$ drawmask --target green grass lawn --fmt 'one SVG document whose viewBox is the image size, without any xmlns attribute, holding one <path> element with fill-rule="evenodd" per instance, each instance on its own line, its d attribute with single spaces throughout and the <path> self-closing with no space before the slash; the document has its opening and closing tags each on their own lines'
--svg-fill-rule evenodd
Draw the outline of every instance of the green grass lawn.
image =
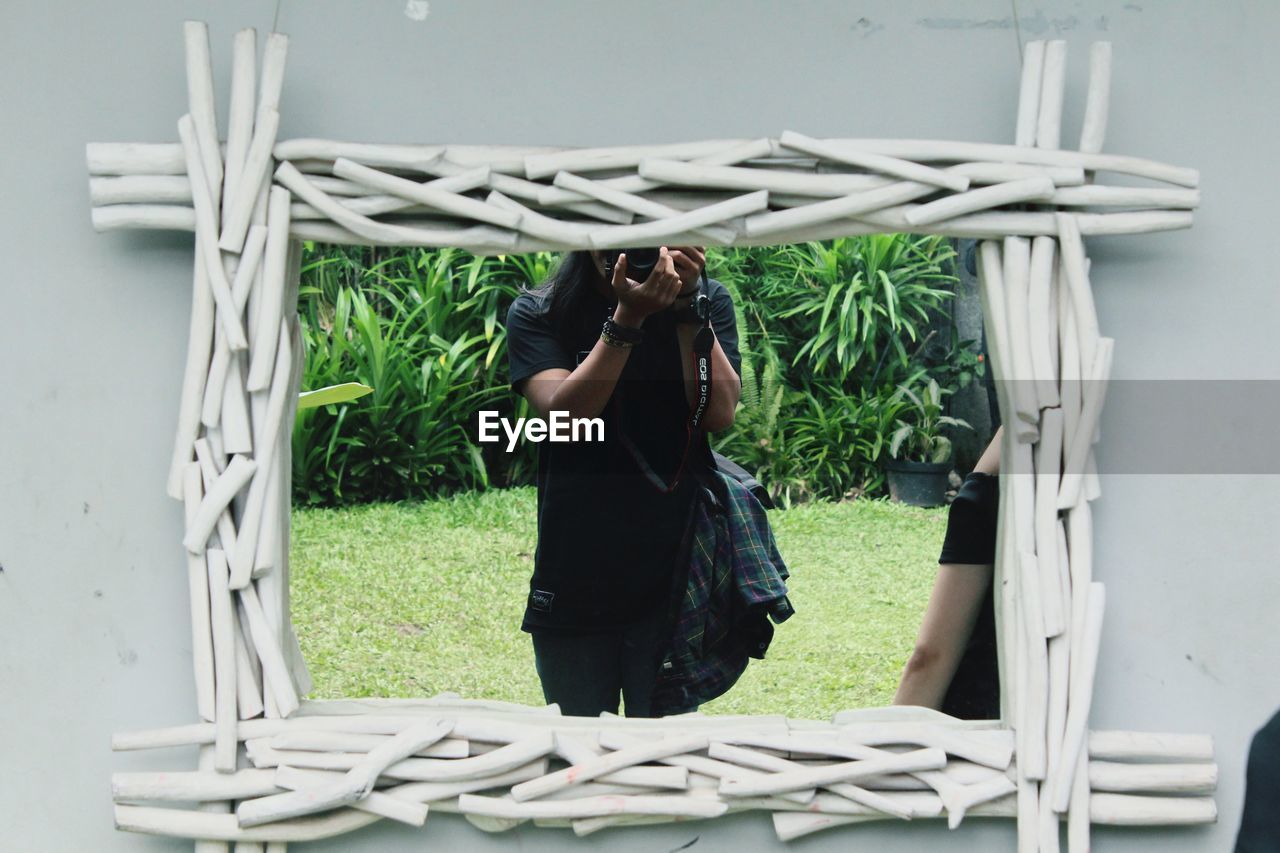
<svg viewBox="0 0 1280 853">
<path fill-rule="evenodd" d="M 543 705 L 528 635 L 519 631 L 535 543 L 535 491 L 530 488 L 464 494 L 427 503 L 370 505 L 340 510 L 296 509 L 293 515 L 291 580 L 293 618 L 315 685 L 312 698 L 425 696 L 448 690 L 467 696 Z M 816 503 L 770 513 L 778 545 L 792 575 L 788 584 L 796 615 L 778 627 L 766 660 L 752 661 L 736 687 L 702 709 L 708 713 L 780 714 L 821 720 L 842 709 L 889 704 L 927 601 L 945 528 L 946 509 L 923 510 L 882 501 L 860 500 L 846 503 Z"/>
</svg>

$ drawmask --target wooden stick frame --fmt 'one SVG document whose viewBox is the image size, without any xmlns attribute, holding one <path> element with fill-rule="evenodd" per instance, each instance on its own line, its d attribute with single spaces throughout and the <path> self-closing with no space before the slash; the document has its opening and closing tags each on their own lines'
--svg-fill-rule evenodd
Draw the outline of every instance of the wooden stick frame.
<svg viewBox="0 0 1280 853">
<path fill-rule="evenodd" d="M 208 28 L 191 20 L 184 27 L 190 112 L 177 121 L 179 144 L 88 144 L 92 221 L 97 229 L 146 228 L 196 232 L 190 341 L 167 491 L 186 505 L 184 545 L 192 614 L 195 723 L 115 736 L 119 751 L 200 744 L 199 768 L 182 773 L 115 773 L 113 795 L 118 829 L 194 839 L 199 851 L 332 837 L 386 818 L 421 828 L 430 811 L 459 812 L 483 831 L 502 831 L 528 821 L 585 835 L 618 825 L 713 818 L 733 811 L 767 810 L 782 841 L 843 824 L 945 817 L 954 830 L 967 814 L 1013 818 L 1020 852 L 1058 851 L 1065 821 L 1069 851 L 1087 851 L 1091 824 L 1184 825 L 1216 820 L 1214 748 L 1208 736 L 1088 731 L 1106 593 L 1092 570 L 1090 503 L 1100 493 L 1092 454 L 1115 342 L 1098 331 L 1083 237 L 1187 228 L 1199 199 L 1196 170 L 1103 152 L 1112 63 L 1109 43 L 1092 46 L 1084 126 L 1077 150 L 1061 149 L 1066 46 L 1061 40 L 1026 45 L 1013 145 L 915 140 L 815 139 L 788 130 L 773 138 L 590 149 L 455 145 L 388 145 L 276 138 L 288 37 L 270 33 L 258 68 L 257 33 L 247 28 L 234 36 L 227 142 L 219 142 Z M 459 247 L 479 254 L 600 248 L 675 242 L 758 245 L 890 231 L 978 238 L 982 303 L 1004 431 L 995 577 L 1003 721 L 967 722 L 915 707 L 846 711 L 827 722 L 768 717 L 574 718 L 558 711 L 444 695 L 422 700 L 299 701 L 311 687 L 288 613 L 289 442 L 303 359 L 297 308 L 300 242 Z M 1096 183 L 1107 172 L 1166 185 L 1140 188 Z"/>
</svg>

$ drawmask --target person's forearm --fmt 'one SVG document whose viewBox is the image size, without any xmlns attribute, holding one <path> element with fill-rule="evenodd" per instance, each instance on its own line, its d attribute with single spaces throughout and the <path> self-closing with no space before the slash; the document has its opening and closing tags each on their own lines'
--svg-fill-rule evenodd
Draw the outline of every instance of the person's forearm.
<svg viewBox="0 0 1280 853">
<path fill-rule="evenodd" d="M 711 392 L 702 425 L 707 432 L 715 432 L 728 428 L 733 422 L 741 387 L 739 378 L 716 338 L 711 351 Z M 685 381 L 686 398 L 691 408 L 697 400 L 697 381 L 694 374 L 693 339 L 699 327 L 693 324 L 682 324 L 677 328 Z"/>
<path fill-rule="evenodd" d="M 893 705 L 911 705 L 939 710 L 949 688 L 959 662 L 959 657 L 921 659 L 917 654 L 913 654 L 905 669 L 893 701 Z"/>
<path fill-rule="evenodd" d="M 598 339 L 586 359 L 559 383 L 550 398 L 549 411 L 541 413 L 545 416 L 551 411 L 565 411 L 571 417 L 596 417 L 603 411 L 613 393 L 632 349 L 612 346 Z M 638 318 L 628 312 L 622 305 L 614 312 L 614 321 L 623 326 L 639 328 L 643 318 Z"/>
</svg>

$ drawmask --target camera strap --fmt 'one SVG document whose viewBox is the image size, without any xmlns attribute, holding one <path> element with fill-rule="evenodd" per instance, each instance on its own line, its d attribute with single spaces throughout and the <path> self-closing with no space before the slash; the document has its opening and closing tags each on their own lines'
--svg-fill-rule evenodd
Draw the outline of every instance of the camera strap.
<svg viewBox="0 0 1280 853">
<path fill-rule="evenodd" d="M 696 390 L 692 408 L 686 427 L 686 439 L 680 462 L 673 479 L 670 483 L 665 482 L 652 468 L 639 450 L 621 428 L 621 403 L 617 402 L 619 441 L 627 450 L 645 477 L 656 490 L 668 494 L 675 491 L 681 481 L 695 436 L 702 433 L 701 424 L 710 402 L 712 374 L 711 354 L 715 341 L 710 319 L 709 302 L 705 289 L 700 281 L 699 291 L 690 307 L 696 310 L 701 324 L 694 336 L 691 349 Z M 706 282 L 706 274 L 703 270 L 701 280 Z"/>
</svg>

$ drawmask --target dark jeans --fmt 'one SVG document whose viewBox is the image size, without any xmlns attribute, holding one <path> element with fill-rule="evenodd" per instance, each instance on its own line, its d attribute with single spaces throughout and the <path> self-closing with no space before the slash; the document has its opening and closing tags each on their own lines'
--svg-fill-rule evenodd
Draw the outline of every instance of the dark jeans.
<svg viewBox="0 0 1280 853">
<path fill-rule="evenodd" d="M 586 634 L 569 634 L 554 632 L 536 632 L 532 634 L 536 667 L 547 703 L 558 703 L 564 715 L 597 717 L 603 712 L 618 713 L 620 695 L 628 717 L 651 717 L 651 698 L 657 675 L 663 635 L 663 620 L 657 617 L 609 631 Z M 696 707 L 678 712 L 695 711 Z"/>
</svg>

